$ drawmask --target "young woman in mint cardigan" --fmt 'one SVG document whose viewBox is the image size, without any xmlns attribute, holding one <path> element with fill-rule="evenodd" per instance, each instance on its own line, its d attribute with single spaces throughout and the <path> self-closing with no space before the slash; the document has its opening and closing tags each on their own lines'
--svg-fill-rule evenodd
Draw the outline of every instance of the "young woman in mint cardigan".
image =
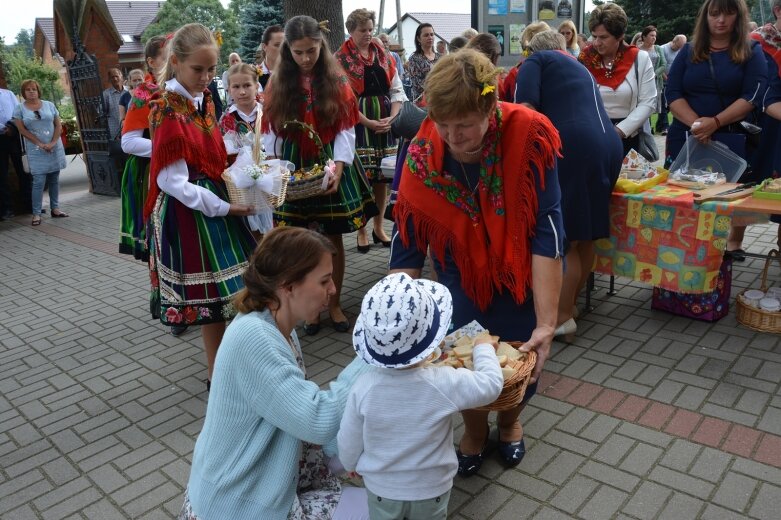
<svg viewBox="0 0 781 520">
<path fill-rule="evenodd" d="M 313 319 L 327 307 L 329 298 L 336 292 L 332 277 L 334 246 L 324 236 L 303 228 L 281 227 L 269 232 L 253 254 L 244 276 L 245 288 L 234 301 L 239 313 L 227 329 L 217 354 L 205 422 L 195 446 L 190 477 L 180 520 L 246 519 L 368 519 L 367 497 L 364 488 L 342 488 L 328 468 L 334 466 L 323 453 L 322 445 L 334 445 L 349 391 L 356 378 L 369 367 L 358 358 L 348 365 L 326 391 L 307 379 L 300 346 L 294 328 L 297 323 Z"/>
</svg>

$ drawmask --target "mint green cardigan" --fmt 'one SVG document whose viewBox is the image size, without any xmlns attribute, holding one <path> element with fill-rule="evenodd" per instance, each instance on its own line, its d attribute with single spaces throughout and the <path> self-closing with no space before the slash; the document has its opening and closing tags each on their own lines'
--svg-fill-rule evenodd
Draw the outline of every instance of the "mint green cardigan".
<svg viewBox="0 0 781 520">
<path fill-rule="evenodd" d="M 238 315 L 227 329 L 217 355 L 204 425 L 195 446 L 189 483 L 189 497 L 194 512 L 201 520 L 244 519 L 285 520 L 292 505 L 297 483 L 301 441 L 324 445 L 335 440 L 350 388 L 357 377 L 369 368 L 358 358 L 345 368 L 327 390 L 321 390 L 315 382 L 307 381 L 298 366 L 291 349 L 268 311 Z M 294 331 L 293 340 L 300 351 L 300 346 Z"/>
</svg>

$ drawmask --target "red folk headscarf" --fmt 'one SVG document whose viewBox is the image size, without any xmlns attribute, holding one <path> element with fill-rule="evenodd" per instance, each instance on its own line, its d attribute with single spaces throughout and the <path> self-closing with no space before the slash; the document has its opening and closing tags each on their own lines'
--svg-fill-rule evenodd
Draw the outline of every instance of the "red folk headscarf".
<svg viewBox="0 0 781 520">
<path fill-rule="evenodd" d="M 364 80 L 364 68 L 372 65 L 376 56 L 379 63 L 385 72 L 389 88 L 396 73 L 395 60 L 378 45 L 372 41 L 369 46 L 370 59 L 367 60 L 362 57 L 352 38 L 348 38 L 334 55 L 347 74 L 348 79 L 352 88 L 356 95 L 360 96 L 365 91 Z"/>
<path fill-rule="evenodd" d="M 150 125 L 152 141 L 152 150 L 148 194 L 144 210 L 144 220 L 148 219 L 154 208 L 160 190 L 157 184 L 157 176 L 162 169 L 183 158 L 189 168 L 205 175 L 212 180 L 221 182 L 221 175 L 226 167 L 227 155 L 223 140 L 215 116 L 215 110 L 210 91 L 205 90 L 203 101 L 205 109 L 202 115 L 185 96 L 173 91 L 160 91 L 154 95 L 151 102 Z"/>
<path fill-rule="evenodd" d="M 594 77 L 597 83 L 615 90 L 620 86 L 631 69 L 639 52 L 638 47 L 628 45 L 622 41 L 620 44 L 614 60 L 612 70 L 603 66 L 602 58 L 593 45 L 588 45 L 583 49 L 578 57 L 579 61 L 584 64 Z"/>
<path fill-rule="evenodd" d="M 482 310 L 487 309 L 495 293 L 508 290 L 518 304 L 523 302 L 531 285 L 531 256 L 530 237 L 534 235 L 538 205 L 536 189 L 537 175 L 543 187 L 545 171 L 554 166 L 561 144 L 558 132 L 545 116 L 520 105 L 500 102 L 490 118 L 482 153 L 479 187 L 476 194 L 472 194 L 443 169 L 446 145 L 430 119 L 426 119 L 410 145 L 406 162 L 403 168 L 394 215 L 403 245 L 409 245 L 407 219 L 412 218 L 417 247 L 424 252 L 428 246 L 436 257 L 443 263 L 445 250 L 449 250 L 459 270 L 462 287 L 470 299 Z"/>
<path fill-rule="evenodd" d="M 759 41 L 762 47 L 763 51 L 773 58 L 778 67 L 779 76 L 781 76 L 781 33 L 772 23 L 768 23 L 751 33 L 750 37 L 758 41 Z"/>
</svg>

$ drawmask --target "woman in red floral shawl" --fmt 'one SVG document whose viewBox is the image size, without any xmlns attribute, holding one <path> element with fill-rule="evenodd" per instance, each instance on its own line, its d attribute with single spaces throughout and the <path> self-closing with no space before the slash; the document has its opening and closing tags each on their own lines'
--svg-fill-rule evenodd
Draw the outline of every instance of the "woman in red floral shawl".
<svg viewBox="0 0 781 520">
<path fill-rule="evenodd" d="M 391 272 L 403 272 L 419 278 L 429 249 L 432 254 L 438 281 L 448 287 L 454 299 L 453 328 L 459 328 L 474 320 L 505 341 L 524 341 L 523 351 L 535 350 L 538 356 L 530 384 L 523 399 L 510 409 L 499 412 L 497 418 L 500 459 L 508 466 L 518 465 L 526 452 L 519 413 L 532 394 L 550 350 L 557 319 L 557 308 L 562 279 L 563 230 L 556 162 L 560 141 L 557 131 L 545 116 L 520 105 L 496 102 L 496 69 L 484 55 L 472 49 L 462 49 L 439 60 L 426 78 L 425 89 L 429 113 L 412 142 L 402 174 L 394 215 L 396 220 L 390 262 Z M 470 477 L 481 468 L 489 432 L 487 411 L 472 410 L 463 412 L 465 430 L 457 453 L 459 474 Z"/>
<path fill-rule="evenodd" d="M 384 158 L 396 155 L 397 142 L 390 131 L 391 122 L 400 110 L 402 102 L 407 99 L 393 58 L 385 51 L 384 46 L 373 41 L 372 36 L 375 25 L 375 13 L 366 9 L 357 9 L 349 14 L 346 21 L 346 27 L 350 36 L 334 55 L 346 72 L 352 88 L 358 100 L 360 122 L 356 127 L 356 152 L 373 186 L 374 197 L 380 214 L 374 218 L 372 236 L 374 244 L 381 243 L 386 247 L 390 247 L 390 241 L 382 227 L 387 195 L 387 183 L 391 180 L 382 176 L 381 163 Z M 357 250 L 365 254 L 370 248 L 367 230 L 363 228 L 358 231 Z"/>
</svg>

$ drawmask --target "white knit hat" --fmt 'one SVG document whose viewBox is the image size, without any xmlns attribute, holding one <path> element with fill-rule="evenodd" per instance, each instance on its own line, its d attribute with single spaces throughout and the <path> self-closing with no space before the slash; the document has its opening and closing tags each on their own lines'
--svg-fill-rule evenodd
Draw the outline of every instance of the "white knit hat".
<svg viewBox="0 0 781 520">
<path fill-rule="evenodd" d="M 399 368 L 409 366 L 426 359 L 438 346 L 447 333 L 453 313 L 452 295 L 444 285 L 427 280 L 415 279 L 403 273 L 396 273 L 385 277 L 372 287 L 365 296 L 353 332 L 353 345 L 357 354 L 368 364 L 386 368 Z"/>
</svg>

